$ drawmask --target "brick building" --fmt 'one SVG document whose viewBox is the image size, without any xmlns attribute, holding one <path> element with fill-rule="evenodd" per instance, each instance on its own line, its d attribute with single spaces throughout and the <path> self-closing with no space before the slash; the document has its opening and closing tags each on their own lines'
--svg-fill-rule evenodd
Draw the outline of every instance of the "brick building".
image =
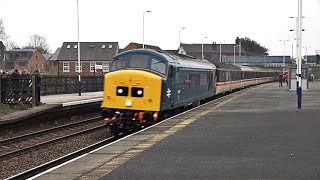
<svg viewBox="0 0 320 180">
<path fill-rule="evenodd" d="M 42 72 L 44 72 L 47 65 L 47 61 L 46 60 L 39 50 L 35 49 L 13 49 L 9 51 L 5 51 L 5 56 L 3 65 L 5 70 L 8 71 L 15 69 L 22 70 L 27 70 L 30 72 L 34 72 L 36 68 L 37 69 L 38 69 Z"/>
<path fill-rule="evenodd" d="M 85 75 L 90 76 L 94 75 L 94 73 L 97 75 L 102 75 L 108 72 L 112 58 L 117 54 L 119 49 L 118 42 L 80 42 L 80 66 L 78 64 L 78 42 L 64 42 L 56 59 L 57 63 L 58 75 L 78 75 L 80 67 L 80 70 L 81 75 Z M 96 72 L 94 72 L 95 68 L 102 67 L 102 69 L 96 69 Z M 48 61 L 53 61 L 52 59 Z"/>
<path fill-rule="evenodd" d="M 138 49 L 143 48 L 143 44 L 138 43 L 134 43 L 132 42 L 128 44 L 123 50 Z M 148 49 L 152 49 L 162 51 L 162 50 L 161 48 L 157 46 L 149 45 L 145 44 L 144 47 L 144 48 Z"/>
</svg>

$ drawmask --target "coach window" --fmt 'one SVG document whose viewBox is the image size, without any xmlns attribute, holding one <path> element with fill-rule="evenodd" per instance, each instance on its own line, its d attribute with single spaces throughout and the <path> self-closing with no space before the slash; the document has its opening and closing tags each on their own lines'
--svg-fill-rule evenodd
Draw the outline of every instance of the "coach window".
<svg viewBox="0 0 320 180">
<path fill-rule="evenodd" d="M 162 74 L 164 74 L 165 76 L 166 70 L 166 65 L 164 61 L 154 58 L 152 58 L 151 63 L 151 69 L 161 73 Z"/>
<path fill-rule="evenodd" d="M 125 66 L 127 59 L 126 57 L 120 57 L 115 59 L 114 59 L 111 66 L 111 70 L 113 71 L 125 68 Z"/>
<path fill-rule="evenodd" d="M 132 55 L 130 58 L 129 67 L 132 68 L 148 68 L 148 62 L 149 56 L 145 55 L 141 55 L 137 54 L 139 55 Z"/>
</svg>

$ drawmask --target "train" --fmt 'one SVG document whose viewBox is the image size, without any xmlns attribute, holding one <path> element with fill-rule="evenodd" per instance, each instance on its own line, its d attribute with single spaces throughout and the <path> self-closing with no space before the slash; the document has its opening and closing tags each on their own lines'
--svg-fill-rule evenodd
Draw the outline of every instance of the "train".
<svg viewBox="0 0 320 180">
<path fill-rule="evenodd" d="M 278 72 L 272 69 L 244 66 L 222 63 L 214 63 L 186 55 L 174 54 L 170 54 L 164 51 L 160 51 L 149 49 L 135 49 L 122 52 L 113 57 L 109 73 L 105 74 L 104 81 L 104 89 L 103 100 L 101 106 L 101 114 L 104 119 L 104 123 L 110 127 L 113 133 L 118 134 L 125 133 L 137 129 L 164 119 L 175 113 L 195 107 L 216 97 L 217 95 L 254 85 L 268 82 L 276 80 Z"/>
</svg>

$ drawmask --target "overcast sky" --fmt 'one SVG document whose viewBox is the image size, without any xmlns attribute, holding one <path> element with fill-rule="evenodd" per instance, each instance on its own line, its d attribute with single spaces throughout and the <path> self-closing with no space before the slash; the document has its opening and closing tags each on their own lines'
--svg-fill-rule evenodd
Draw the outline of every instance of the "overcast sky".
<svg viewBox="0 0 320 180">
<path fill-rule="evenodd" d="M 79 0 L 80 24 L 80 41 L 93 42 L 118 42 L 121 49 L 131 42 L 142 43 L 143 12 L 149 10 L 153 12 L 145 14 L 145 44 L 156 45 L 163 49 L 177 49 L 179 45 L 179 28 L 186 27 L 181 33 L 181 43 L 200 43 L 205 35 L 204 43 L 220 42 L 229 43 L 234 43 L 236 37 L 249 37 L 269 49 L 270 55 L 283 55 L 284 45 L 280 40 L 291 40 L 286 45 L 286 55 L 291 55 L 292 44 L 295 44 L 295 32 L 290 32 L 290 29 L 295 29 L 295 19 L 288 19 L 289 16 L 297 17 L 298 9 L 298 0 L 180 0 L 135 0 Z M 20 46 L 27 45 L 30 35 L 36 34 L 46 38 L 53 53 L 63 42 L 72 41 L 77 41 L 77 0 L 0 0 L 0 20 L 2 17 L 6 33 L 12 37 L 10 38 Z M 315 54 L 315 50 L 320 50 L 320 0 L 303 0 L 303 23 L 304 32 L 302 38 L 303 46 L 308 46 L 308 54 Z M 301 55 L 306 53 L 304 48 Z"/>
</svg>

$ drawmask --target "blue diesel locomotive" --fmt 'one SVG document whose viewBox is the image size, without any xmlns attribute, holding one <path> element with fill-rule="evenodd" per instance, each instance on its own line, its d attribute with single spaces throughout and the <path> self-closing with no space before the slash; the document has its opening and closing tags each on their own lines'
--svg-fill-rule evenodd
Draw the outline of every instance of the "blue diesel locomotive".
<svg viewBox="0 0 320 180">
<path fill-rule="evenodd" d="M 218 94 L 251 85 L 257 84 L 274 80 L 276 73 L 270 70 L 253 68 L 222 64 L 214 64 L 207 61 L 184 55 L 172 55 L 165 52 L 148 49 L 137 49 L 123 52 L 113 58 L 111 66 L 111 71 L 105 75 L 104 86 L 104 98 L 101 106 L 102 110 L 102 115 L 105 119 L 104 122 L 110 126 L 114 133 L 123 133 L 148 124 L 152 124 L 163 118 L 175 113 L 194 106 L 200 105 L 201 102 L 206 101 Z"/>
</svg>

